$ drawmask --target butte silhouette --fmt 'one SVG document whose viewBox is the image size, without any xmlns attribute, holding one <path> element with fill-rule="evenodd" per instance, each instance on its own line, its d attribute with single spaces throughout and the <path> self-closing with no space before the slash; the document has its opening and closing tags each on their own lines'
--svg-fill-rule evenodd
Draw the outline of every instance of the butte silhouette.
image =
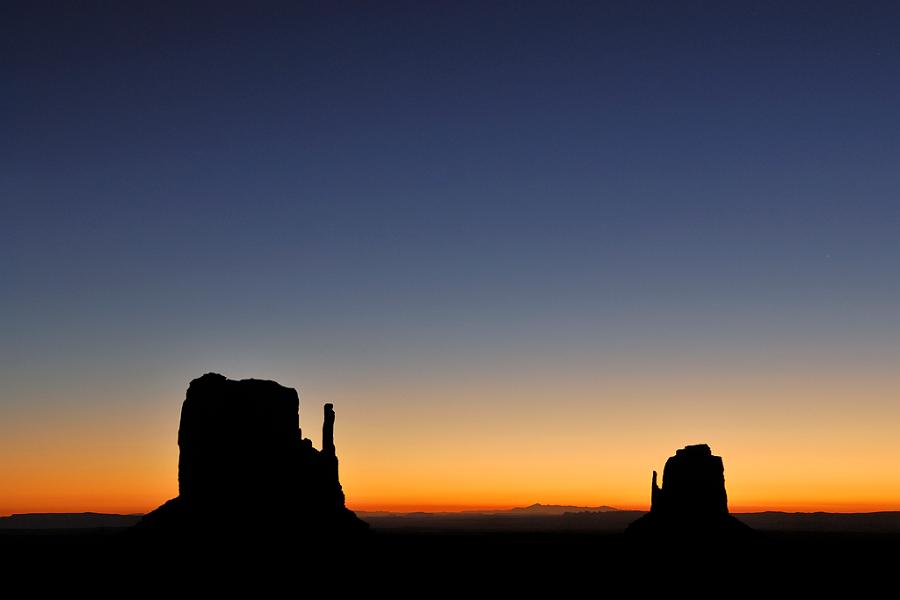
<svg viewBox="0 0 900 600">
<path fill-rule="evenodd" d="M 178 467 L 179 495 L 148 514 L 136 526 L 136 532 L 183 535 L 225 533 L 230 536 L 289 534 L 295 533 L 333 535 L 360 533 L 369 527 L 347 508 L 338 475 L 338 461 L 333 440 L 334 414 L 332 404 L 325 404 L 322 449 L 316 450 L 309 439 L 303 438 L 299 421 L 299 398 L 295 389 L 282 386 L 273 381 L 251 379 L 236 381 L 214 373 L 208 373 L 190 383 L 182 408 L 178 439 L 180 452 Z"/>
<path fill-rule="evenodd" d="M 721 457 L 713 455 L 709 446 L 705 444 L 685 446 L 668 459 L 664 467 L 662 488 L 657 485 L 657 472 L 653 471 L 651 494 L 651 511 L 627 526 L 626 533 L 632 536 L 654 536 L 686 540 L 697 538 L 743 536 L 752 533 L 752 529 L 729 514 L 724 479 L 724 467 Z"/>
</svg>

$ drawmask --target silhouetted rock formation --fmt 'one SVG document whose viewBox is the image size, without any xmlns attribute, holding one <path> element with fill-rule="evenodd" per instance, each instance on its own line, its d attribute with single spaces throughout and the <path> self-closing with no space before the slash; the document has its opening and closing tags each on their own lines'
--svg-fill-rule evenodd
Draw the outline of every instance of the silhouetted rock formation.
<svg viewBox="0 0 900 600">
<path fill-rule="evenodd" d="M 338 477 L 338 462 L 333 441 L 334 412 L 332 404 L 326 404 L 322 451 L 314 449 L 310 440 L 302 437 L 299 421 L 299 400 L 297 391 L 274 382 L 254 379 L 235 381 L 218 374 L 209 373 L 191 382 L 182 408 L 178 439 L 179 449 L 179 496 L 146 515 L 136 528 L 140 531 L 191 533 L 208 533 L 220 530 L 229 534 L 264 534 L 296 531 L 330 533 L 362 531 L 368 526 L 345 507 L 345 499 Z"/>
<path fill-rule="evenodd" d="M 664 468 L 662 489 L 657 485 L 657 472 L 653 471 L 651 491 L 651 511 L 634 522 L 625 531 L 630 534 L 692 536 L 727 535 L 751 532 L 750 528 L 733 517 L 728 512 L 722 458 L 714 455 L 707 444 L 688 446 L 678 450 L 675 455 L 668 459 Z"/>
</svg>

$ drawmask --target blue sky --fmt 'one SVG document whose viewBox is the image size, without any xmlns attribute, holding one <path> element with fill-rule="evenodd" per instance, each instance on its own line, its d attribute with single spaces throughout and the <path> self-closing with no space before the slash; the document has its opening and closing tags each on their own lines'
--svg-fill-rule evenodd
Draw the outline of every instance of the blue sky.
<svg viewBox="0 0 900 600">
<path fill-rule="evenodd" d="M 86 397 L 106 379 L 168 380 L 175 396 L 199 370 L 216 369 L 238 376 L 328 373 L 333 380 L 374 369 L 382 378 L 546 371 L 549 377 L 588 377 L 601 363 L 689 370 L 771 368 L 793 361 L 829 372 L 837 365 L 887 374 L 896 362 L 900 315 L 900 111 L 900 10 L 891 3 L 633 3 L 447 3 L 301 3 L 232 10 L 214 3 L 184 7 L 3 6 L 0 165 L 2 403 L 26 422 L 37 423 L 42 405 L 65 402 L 41 386 L 63 391 L 75 380 Z M 117 401 L 97 388 L 99 407 Z"/>
</svg>

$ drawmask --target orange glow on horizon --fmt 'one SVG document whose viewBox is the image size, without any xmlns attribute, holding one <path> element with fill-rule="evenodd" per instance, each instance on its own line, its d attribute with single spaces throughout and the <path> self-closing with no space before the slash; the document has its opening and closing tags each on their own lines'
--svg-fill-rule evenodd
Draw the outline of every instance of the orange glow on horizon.
<svg viewBox="0 0 900 600">
<path fill-rule="evenodd" d="M 841 513 L 891 512 L 900 511 L 900 503 L 895 504 L 829 504 L 807 505 L 752 505 L 730 506 L 728 511 L 733 514 L 767 512 L 813 513 L 818 512 Z M 352 510 L 363 512 L 392 512 L 396 513 L 417 512 L 453 512 L 507 510 L 530 506 L 535 502 L 519 502 L 519 503 L 495 505 L 491 504 L 469 504 L 465 505 L 453 504 L 371 504 L 349 505 Z M 625 511 L 649 511 L 649 505 L 626 505 L 613 505 L 613 508 Z M 572 502 L 563 502 L 555 503 L 541 502 L 542 505 L 555 504 L 580 507 L 596 507 L 600 504 L 584 504 Z"/>
<path fill-rule="evenodd" d="M 723 459 L 731 512 L 783 511 L 794 512 L 860 512 L 900 510 L 900 476 L 895 468 L 900 452 L 896 423 L 900 421 L 900 378 L 895 372 L 827 376 L 818 368 L 813 373 L 771 374 L 755 377 L 729 372 L 659 375 L 651 382 L 628 372 L 599 377 L 472 377 L 461 391 L 457 381 L 428 378 L 401 383 L 364 378 L 301 390 L 301 425 L 318 447 L 321 403 L 334 401 L 337 413 L 335 437 L 348 507 L 366 511 L 446 511 L 512 508 L 538 503 L 646 510 L 649 504 L 651 470 L 662 471 L 666 459 L 685 444 L 705 442 Z M 83 401 L 75 412 L 5 414 L 0 429 L 0 515 L 29 512 L 85 512 L 146 513 L 177 494 L 177 427 L 184 387 L 174 384 L 133 405 L 141 409 L 108 410 L 116 395 L 95 406 Z M 270 376 L 287 384 L 304 379 L 289 373 Z"/>
<path fill-rule="evenodd" d="M 144 514 L 156 508 L 170 498 L 153 501 L 130 502 L 126 499 L 114 498 L 106 499 L 93 497 L 82 500 L 49 500 L 5 505 L 0 516 L 28 513 L 82 513 L 86 512 L 116 514 Z M 432 512 L 500 511 L 530 506 L 534 500 L 499 504 L 474 502 L 465 504 L 432 502 L 422 503 L 398 503 L 376 502 L 348 503 L 349 509 L 360 512 L 386 512 L 397 513 Z M 761 504 L 729 505 L 729 511 L 733 514 L 765 512 L 812 513 L 816 512 L 843 513 L 893 512 L 900 511 L 900 503 L 850 503 L 786 504 L 768 503 Z M 605 505 L 597 502 L 587 503 L 573 501 L 539 502 L 544 505 L 553 504 L 581 507 L 593 507 Z M 609 504 L 618 510 L 649 511 L 649 504 L 626 504 Z"/>
</svg>

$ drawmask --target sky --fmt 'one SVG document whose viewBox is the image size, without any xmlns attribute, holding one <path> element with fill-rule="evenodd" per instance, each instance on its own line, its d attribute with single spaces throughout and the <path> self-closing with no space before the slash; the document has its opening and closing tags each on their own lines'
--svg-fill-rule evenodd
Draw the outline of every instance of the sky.
<svg viewBox="0 0 900 600">
<path fill-rule="evenodd" d="M 0 18 L 0 514 L 59 511 L 146 512 L 177 494 L 177 420 L 189 381 L 207 372 L 275 380 L 300 391 L 303 432 L 319 444 L 322 403 L 334 402 L 342 482 L 351 508 L 400 510 L 522 506 L 533 502 L 647 508 L 652 471 L 684 444 L 708 443 L 723 460 L 731 510 L 900 510 L 900 37 L 900 8 L 894 3 L 682 2 L 304 2 L 232 7 L 230 3 L 2 3 Z"/>
</svg>

